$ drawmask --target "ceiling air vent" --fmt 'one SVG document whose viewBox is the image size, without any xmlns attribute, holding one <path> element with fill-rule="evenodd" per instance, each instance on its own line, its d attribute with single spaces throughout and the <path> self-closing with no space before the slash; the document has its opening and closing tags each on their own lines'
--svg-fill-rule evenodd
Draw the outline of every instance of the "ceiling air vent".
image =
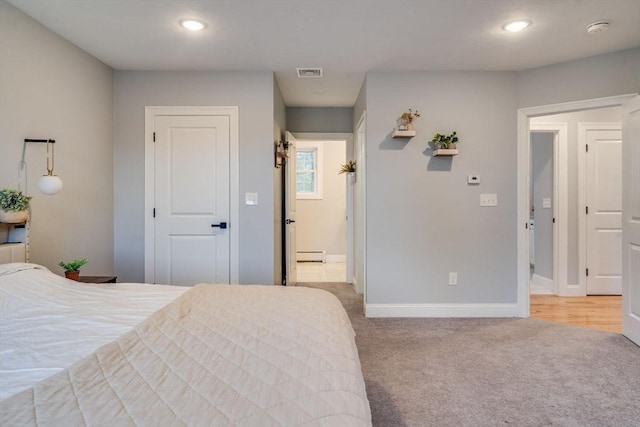
<svg viewBox="0 0 640 427">
<path fill-rule="evenodd" d="M 323 71 L 321 67 L 305 67 L 303 68 L 296 68 L 298 78 L 319 78 L 323 77 Z"/>
</svg>

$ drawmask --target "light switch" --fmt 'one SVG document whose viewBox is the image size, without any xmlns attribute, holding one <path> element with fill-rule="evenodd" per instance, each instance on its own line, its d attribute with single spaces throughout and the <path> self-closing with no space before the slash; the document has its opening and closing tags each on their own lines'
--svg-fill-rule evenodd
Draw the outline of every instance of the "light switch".
<svg viewBox="0 0 640 427">
<path fill-rule="evenodd" d="M 259 205 L 258 204 L 258 194 L 256 193 L 245 193 L 245 204 L 251 206 Z"/>
<path fill-rule="evenodd" d="M 485 207 L 494 207 L 498 205 L 498 201 L 497 194 L 480 194 L 480 206 Z"/>
<path fill-rule="evenodd" d="M 544 198 L 542 199 L 543 203 L 543 208 L 549 209 L 550 207 L 551 209 L 551 198 Z"/>
<path fill-rule="evenodd" d="M 481 184 L 480 183 L 480 176 L 478 175 L 468 175 L 468 184 L 475 185 Z"/>
</svg>

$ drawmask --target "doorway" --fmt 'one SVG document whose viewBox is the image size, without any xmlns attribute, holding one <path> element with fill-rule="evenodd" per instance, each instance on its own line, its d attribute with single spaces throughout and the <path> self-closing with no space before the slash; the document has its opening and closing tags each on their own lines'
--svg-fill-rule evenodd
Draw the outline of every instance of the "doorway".
<svg viewBox="0 0 640 427">
<path fill-rule="evenodd" d="M 582 284 L 581 276 L 583 274 L 579 260 L 584 241 L 578 225 L 584 207 L 577 194 L 584 188 L 584 180 L 581 175 L 584 171 L 580 158 L 582 148 L 578 141 L 579 123 L 594 122 L 613 122 L 622 120 L 622 105 L 630 96 L 584 101 L 544 107 L 527 108 L 519 111 L 519 130 L 520 134 L 519 169 L 527 165 L 527 181 L 522 178 L 522 170 L 519 170 L 518 189 L 519 195 L 518 216 L 526 225 L 518 234 L 519 263 L 518 272 L 521 285 L 526 280 L 526 288 L 519 286 L 519 294 L 527 303 L 524 309 L 530 314 L 530 308 L 529 289 L 530 263 L 529 256 L 530 230 L 528 229 L 530 213 L 530 200 L 528 196 L 524 207 L 522 194 L 530 194 L 531 145 L 524 152 L 522 131 L 526 129 L 527 135 L 526 140 L 531 144 L 530 129 L 541 126 L 546 123 L 563 123 L 567 124 L 568 143 L 566 147 L 570 154 L 564 168 L 556 166 L 555 170 L 567 174 L 566 194 L 567 204 L 567 213 L 564 221 L 560 219 L 555 225 L 566 228 L 567 244 L 566 249 L 559 248 L 556 260 L 565 255 L 566 263 L 558 263 L 558 270 L 562 270 L 561 264 L 565 265 L 563 277 L 556 282 L 557 298 L 564 296 L 586 296 L 586 286 Z M 562 190 L 563 184 L 557 187 Z M 528 268 L 524 269 L 525 261 Z"/>
<path fill-rule="evenodd" d="M 347 176 L 339 173 L 341 165 L 346 163 L 351 135 L 335 134 L 293 133 L 296 143 L 295 167 L 296 171 L 296 238 L 297 282 L 347 282 L 348 234 L 347 196 L 348 185 Z"/>
</svg>

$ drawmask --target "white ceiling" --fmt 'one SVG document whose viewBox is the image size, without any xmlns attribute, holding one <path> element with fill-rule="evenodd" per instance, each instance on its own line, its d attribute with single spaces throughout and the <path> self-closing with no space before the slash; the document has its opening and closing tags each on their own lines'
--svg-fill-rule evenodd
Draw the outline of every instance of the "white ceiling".
<svg viewBox="0 0 640 427">
<path fill-rule="evenodd" d="M 7 0 L 34 19 L 117 70 L 274 70 L 287 106 L 352 106 L 367 71 L 400 70 L 520 70 L 640 46 L 640 0 L 198 0 Z M 530 19 L 534 24 L 523 32 L 515 34 L 502 31 L 501 27 L 507 20 Z M 295 67 L 301 67 L 324 67 L 324 79 L 297 79 Z M 180 27 L 178 21 L 185 18 L 197 18 L 209 24 L 205 31 L 192 33 Z M 611 21 L 610 30 L 597 34 L 588 34 L 585 29 L 588 24 L 601 20 Z"/>
</svg>

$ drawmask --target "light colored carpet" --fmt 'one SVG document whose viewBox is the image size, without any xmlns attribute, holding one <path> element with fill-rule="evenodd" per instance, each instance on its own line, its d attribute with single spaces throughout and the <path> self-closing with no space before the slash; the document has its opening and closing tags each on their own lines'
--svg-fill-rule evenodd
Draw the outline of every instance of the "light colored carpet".
<svg viewBox="0 0 640 427">
<path fill-rule="evenodd" d="M 640 348 L 620 335 L 534 319 L 466 319 L 434 318 L 368 319 L 363 316 L 362 297 L 355 294 L 351 285 L 343 283 L 302 283 L 298 285 L 325 289 L 338 297 L 348 312 L 357 335 L 356 339 L 375 426 L 627 426 L 640 426 Z"/>
</svg>

